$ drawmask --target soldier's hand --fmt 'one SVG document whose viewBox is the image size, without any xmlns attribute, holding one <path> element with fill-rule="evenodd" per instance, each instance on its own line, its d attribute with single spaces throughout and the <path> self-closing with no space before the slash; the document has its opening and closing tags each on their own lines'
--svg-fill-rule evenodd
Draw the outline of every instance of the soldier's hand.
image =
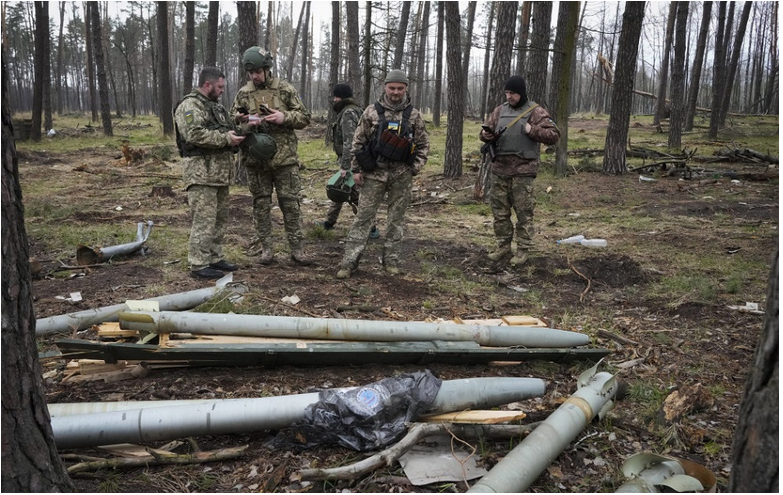
<svg viewBox="0 0 783 495">
<path fill-rule="evenodd" d="M 354 181 L 357 185 L 361 186 L 363 182 L 363 177 L 361 173 L 354 173 L 353 175 Z"/>
<path fill-rule="evenodd" d="M 270 109 L 272 113 L 263 117 L 262 116 L 262 121 L 267 122 L 274 124 L 279 125 L 283 124 L 285 120 L 285 114 L 277 110 Z"/>
<path fill-rule="evenodd" d="M 525 134 L 529 134 L 532 128 L 530 123 L 526 123 L 524 129 Z"/>
<path fill-rule="evenodd" d="M 488 141 L 492 141 L 496 138 L 496 134 L 488 132 L 484 130 L 482 130 L 480 134 L 482 138 Z"/>
<path fill-rule="evenodd" d="M 240 144 L 245 138 L 245 136 L 241 136 L 236 134 L 235 131 L 230 131 L 226 134 L 228 134 L 230 141 L 230 145 L 232 146 L 236 146 Z"/>
<path fill-rule="evenodd" d="M 347 174 L 348 170 L 340 168 L 340 176 L 344 178 Z"/>
</svg>

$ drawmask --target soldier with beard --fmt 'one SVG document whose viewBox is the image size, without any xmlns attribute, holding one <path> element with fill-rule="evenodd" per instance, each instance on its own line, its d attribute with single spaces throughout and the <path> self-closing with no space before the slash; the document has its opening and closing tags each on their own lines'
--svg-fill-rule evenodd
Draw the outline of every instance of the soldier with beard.
<svg viewBox="0 0 783 495">
<path fill-rule="evenodd" d="M 515 230 L 511 220 L 511 209 L 516 213 L 516 231 L 517 251 L 509 263 L 514 267 L 520 267 L 529 260 L 529 252 L 533 246 L 533 216 L 535 204 L 533 185 L 540 162 L 540 143 L 553 145 L 560 139 L 560 132 L 546 110 L 528 98 L 524 78 L 515 74 L 508 79 L 504 87 L 506 102 L 496 107 L 485 123 L 485 127 L 493 131 L 482 130 L 479 137 L 482 141 L 494 143 L 496 157 L 491 166 L 492 187 L 490 193 L 490 203 L 493 214 L 493 226 L 498 245 L 488 256 L 491 261 L 497 262 L 512 254 L 512 242 Z"/>
<path fill-rule="evenodd" d="M 346 238 L 344 254 L 340 269 L 335 276 L 340 279 L 348 279 L 356 269 L 365 248 L 377 211 L 384 196 L 388 194 L 387 225 L 383 255 L 383 265 L 387 274 L 396 275 L 400 273 L 400 254 L 404 232 L 405 212 L 410 203 L 413 177 L 419 173 L 426 163 L 429 149 L 429 139 L 421 113 L 412 106 L 407 91 L 409 80 L 403 71 L 395 69 L 388 73 L 384 81 L 384 92 L 379 101 L 365 109 L 359 122 L 352 145 L 352 169 L 355 183 L 362 187 L 361 198 L 356 218 Z"/>
<path fill-rule="evenodd" d="M 225 89 L 225 75 L 216 67 L 204 67 L 200 73 L 197 88 L 180 100 L 174 110 L 177 144 L 184 163 L 183 177 L 192 214 L 192 225 L 189 242 L 188 257 L 192 276 L 200 278 L 221 278 L 225 271 L 235 271 L 237 266 L 223 259 L 222 244 L 228 218 L 228 196 L 234 168 L 232 147 L 239 145 L 245 138 L 238 135 L 226 109 L 217 101 Z"/>
<path fill-rule="evenodd" d="M 260 254 L 259 262 L 268 266 L 274 259 L 274 247 L 272 239 L 271 198 L 274 189 L 282 213 L 291 259 L 299 265 L 310 265 L 311 261 L 304 251 L 299 198 L 301 187 L 299 172 L 298 142 L 294 130 L 306 127 L 310 121 L 310 114 L 302 102 L 295 88 L 287 82 L 272 75 L 273 60 L 270 54 L 255 45 L 244 52 L 242 63 L 250 81 L 237 92 L 231 111 L 244 132 L 259 133 L 261 149 L 265 140 L 273 144 L 271 153 L 264 149 L 257 153 L 252 146 L 240 151 L 240 157 L 248 172 L 248 185 L 253 197 L 253 215 L 256 235 L 253 241 L 254 253 Z"/>
</svg>

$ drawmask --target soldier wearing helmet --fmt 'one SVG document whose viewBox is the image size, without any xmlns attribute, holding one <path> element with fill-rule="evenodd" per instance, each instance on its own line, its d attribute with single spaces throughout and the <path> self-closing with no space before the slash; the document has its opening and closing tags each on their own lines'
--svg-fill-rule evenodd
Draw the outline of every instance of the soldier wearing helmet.
<svg viewBox="0 0 783 495">
<path fill-rule="evenodd" d="M 242 58 L 242 64 L 250 81 L 237 92 L 231 111 L 235 120 L 248 137 L 248 144 L 240 148 L 240 160 L 248 170 L 248 185 L 253 198 L 253 215 L 255 231 L 251 252 L 260 255 L 259 262 L 266 265 L 274 261 L 274 245 L 272 235 L 271 208 L 272 192 L 276 191 L 279 206 L 284 218 L 284 225 L 293 262 L 302 265 L 310 265 L 311 261 L 304 251 L 299 196 L 301 188 L 295 129 L 301 129 L 309 125 L 310 115 L 293 86 L 280 78 L 273 77 L 272 70 L 274 62 L 270 54 L 255 45 L 245 51 Z"/>
<path fill-rule="evenodd" d="M 200 278 L 221 278 L 225 271 L 235 271 L 237 266 L 225 260 L 222 253 L 222 242 L 228 217 L 229 188 L 234 170 L 232 148 L 243 142 L 245 137 L 237 134 L 237 129 L 226 110 L 218 101 L 225 88 L 225 75 L 216 67 L 204 67 L 200 73 L 198 87 L 180 100 L 174 110 L 177 144 L 184 163 L 184 180 L 192 215 L 192 225 L 189 242 L 188 257 L 192 276 Z"/>
</svg>

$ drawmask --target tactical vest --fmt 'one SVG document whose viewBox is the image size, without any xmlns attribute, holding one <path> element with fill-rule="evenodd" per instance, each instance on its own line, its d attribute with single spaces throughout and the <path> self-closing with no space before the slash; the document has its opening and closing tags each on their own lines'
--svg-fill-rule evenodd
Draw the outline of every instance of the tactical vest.
<svg viewBox="0 0 783 495">
<path fill-rule="evenodd" d="M 174 116 L 177 109 L 186 99 L 194 98 L 201 102 L 207 112 L 208 120 L 203 127 L 209 130 L 218 130 L 222 132 L 228 132 L 235 129 L 229 119 L 228 112 L 221 104 L 206 97 L 199 92 L 194 90 L 178 101 L 174 108 Z M 175 118 L 174 121 L 175 125 L 176 143 L 181 157 L 202 156 L 230 151 L 230 148 L 223 148 L 215 149 L 198 147 L 200 146 L 185 141 L 182 137 Z"/>
<path fill-rule="evenodd" d="M 356 104 L 350 103 L 341 109 L 332 125 L 333 145 L 333 149 L 338 156 L 342 156 L 344 152 L 343 145 L 344 137 L 342 133 L 342 119 L 345 113 L 350 110 L 357 113 L 357 123 L 362 112 L 361 108 Z"/>
<path fill-rule="evenodd" d="M 377 156 L 393 162 L 404 162 L 410 165 L 414 160 L 414 156 L 415 146 L 413 142 L 413 131 L 409 121 L 414 107 L 409 103 L 403 111 L 401 120 L 390 121 L 386 119 L 385 109 L 380 102 L 375 102 L 374 106 L 378 115 L 378 123 L 374 151 Z"/>
<path fill-rule="evenodd" d="M 250 113 L 257 113 L 263 115 L 262 107 L 266 106 L 272 109 L 280 111 L 288 111 L 289 109 L 280 97 L 280 78 L 273 78 L 261 89 L 256 88 L 251 80 L 249 83 L 249 87 L 254 90 L 251 92 L 252 98 L 255 102 L 255 108 L 250 109 Z"/>
<path fill-rule="evenodd" d="M 515 155 L 521 158 L 528 159 L 538 159 L 540 152 L 540 144 L 529 137 L 523 130 L 533 112 L 528 112 L 532 106 L 537 105 L 529 99 L 524 105 L 516 109 L 511 107 L 508 103 L 504 103 L 501 108 L 498 122 L 497 129 L 507 127 L 507 130 L 501 135 L 497 142 L 496 151 L 496 156 L 507 155 Z M 528 114 L 516 121 L 509 129 L 508 127 L 516 119 L 526 112 Z"/>
</svg>

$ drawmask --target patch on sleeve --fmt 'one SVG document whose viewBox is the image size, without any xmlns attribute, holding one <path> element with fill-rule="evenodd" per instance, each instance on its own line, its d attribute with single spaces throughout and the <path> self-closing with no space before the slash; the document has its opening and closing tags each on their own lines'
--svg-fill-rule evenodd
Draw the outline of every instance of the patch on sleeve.
<svg viewBox="0 0 783 495">
<path fill-rule="evenodd" d="M 185 121 L 188 125 L 193 123 L 194 121 L 194 115 L 192 110 L 190 110 L 185 112 Z"/>
</svg>

